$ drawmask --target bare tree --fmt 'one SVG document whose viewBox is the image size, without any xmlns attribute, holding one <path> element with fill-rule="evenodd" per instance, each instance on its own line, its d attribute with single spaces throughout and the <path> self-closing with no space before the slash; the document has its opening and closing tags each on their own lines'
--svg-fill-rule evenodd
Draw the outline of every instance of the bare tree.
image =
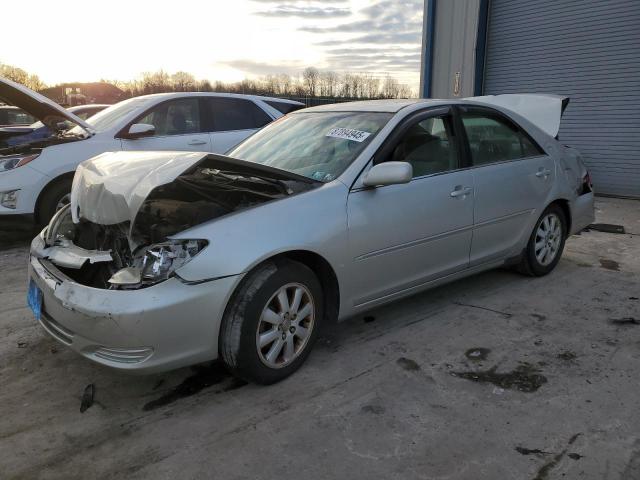
<svg viewBox="0 0 640 480">
<path fill-rule="evenodd" d="M 332 71 L 325 71 L 320 73 L 319 81 L 320 87 L 320 96 L 332 97 L 336 95 L 339 82 L 339 78 L 338 74 Z"/>
<path fill-rule="evenodd" d="M 41 90 L 47 86 L 36 74 L 30 74 L 24 70 L 18 67 L 0 63 L 0 76 L 4 77 L 17 83 L 24 85 L 29 88 L 36 91 Z"/>
<path fill-rule="evenodd" d="M 344 97 L 352 97 L 351 86 L 351 79 L 350 81 L 351 74 L 344 74 L 342 77 L 339 92 L 339 96 Z"/>
<path fill-rule="evenodd" d="M 394 78 L 387 76 L 383 82 L 382 91 L 382 96 L 385 98 L 397 98 L 399 91 L 399 85 L 398 81 Z"/>
<path fill-rule="evenodd" d="M 410 98 L 414 97 L 412 89 L 407 85 L 405 84 L 401 84 L 400 83 L 396 99 L 397 98 Z"/>
<path fill-rule="evenodd" d="M 183 71 L 179 71 L 171 75 L 170 80 L 173 87 L 173 91 L 185 92 L 194 90 L 196 83 L 195 77 L 191 74 Z"/>
<path fill-rule="evenodd" d="M 376 98 L 379 96 L 380 80 L 372 75 L 370 74 L 365 74 L 362 76 L 363 88 L 363 96 L 367 98 Z"/>
<path fill-rule="evenodd" d="M 291 95 L 293 92 L 293 80 L 289 74 L 280 74 L 277 76 L 278 80 L 278 88 L 277 93 L 280 95 Z"/>
<path fill-rule="evenodd" d="M 169 92 L 173 90 L 172 83 L 168 74 L 162 70 L 155 72 L 143 72 L 140 82 L 141 92 L 145 94 Z"/>
<path fill-rule="evenodd" d="M 342 75 L 330 70 L 321 71 L 314 67 L 308 67 L 301 74 L 294 76 L 284 73 L 266 76 L 256 79 L 247 78 L 239 82 L 226 83 L 221 81 L 197 80 L 191 73 L 180 71 L 171 74 L 162 70 L 142 73 L 140 78 L 127 81 L 100 79 L 121 89 L 127 97 L 156 93 L 178 91 L 210 91 L 234 93 L 273 95 L 288 97 L 312 97 L 321 96 L 335 99 L 342 98 L 348 99 L 357 98 L 404 98 L 412 96 L 414 92 L 405 84 L 400 84 L 397 79 L 387 75 L 382 81 L 371 74 L 346 73 Z M 31 74 L 20 68 L 0 63 L 0 75 L 22 84 L 34 90 L 40 90 L 47 86 L 36 75 Z"/>
<path fill-rule="evenodd" d="M 313 67 L 307 67 L 303 72 L 303 78 L 306 89 L 309 96 L 315 97 L 319 78 L 320 74 L 317 68 Z"/>
<path fill-rule="evenodd" d="M 211 81 L 204 79 L 206 80 L 202 80 L 198 81 L 197 86 L 197 91 L 202 92 L 209 92 L 213 91 L 213 88 L 210 82 Z"/>
<path fill-rule="evenodd" d="M 357 74 L 350 74 L 348 77 L 348 81 L 350 85 L 349 88 L 352 97 L 359 98 L 357 97 L 362 97 L 362 87 L 363 83 L 362 80 L 362 76 Z"/>
</svg>

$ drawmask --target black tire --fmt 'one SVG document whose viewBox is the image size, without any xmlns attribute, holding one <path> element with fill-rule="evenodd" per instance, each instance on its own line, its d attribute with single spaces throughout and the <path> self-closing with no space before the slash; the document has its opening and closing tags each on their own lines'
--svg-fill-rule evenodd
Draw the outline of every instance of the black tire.
<svg viewBox="0 0 640 480">
<path fill-rule="evenodd" d="M 522 259 L 517 269 L 525 275 L 534 276 L 543 276 L 551 272 L 556 266 L 562 255 L 567 235 L 567 220 L 564 212 L 562 208 L 556 204 L 552 204 L 542 213 L 535 225 L 530 237 Z M 550 214 L 557 216 L 560 222 L 561 232 L 561 236 L 559 246 L 554 258 L 549 264 L 542 264 L 538 259 L 535 252 L 536 236 L 538 230 L 543 220 Z"/>
<path fill-rule="evenodd" d="M 311 269 L 298 262 L 284 260 L 277 263 L 269 262 L 258 267 L 248 274 L 232 297 L 223 317 L 219 339 L 219 351 L 223 361 L 232 374 L 247 381 L 263 384 L 270 384 L 280 381 L 295 372 L 306 360 L 315 342 L 323 315 L 323 292 L 319 281 Z M 311 331 L 299 353 L 290 363 L 278 368 L 270 368 L 259 356 L 257 342 L 257 334 L 262 311 L 276 292 L 289 283 L 302 284 L 311 294 L 314 307 L 314 319 Z"/>
<path fill-rule="evenodd" d="M 70 193 L 72 184 L 72 178 L 65 178 L 57 181 L 47 187 L 41 196 L 38 203 L 38 208 L 36 214 L 36 219 L 39 225 L 47 225 L 56 212 L 56 208 L 58 204 L 64 197 Z"/>
</svg>

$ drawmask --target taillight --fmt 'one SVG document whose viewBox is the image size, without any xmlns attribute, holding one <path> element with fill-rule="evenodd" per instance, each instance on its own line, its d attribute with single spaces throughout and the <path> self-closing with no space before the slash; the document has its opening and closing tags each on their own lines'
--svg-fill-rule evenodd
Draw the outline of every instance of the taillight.
<svg viewBox="0 0 640 480">
<path fill-rule="evenodd" d="M 583 177 L 581 186 L 580 191 L 580 195 L 592 192 L 593 190 L 592 179 L 591 181 L 590 173 L 587 171 Z"/>
</svg>

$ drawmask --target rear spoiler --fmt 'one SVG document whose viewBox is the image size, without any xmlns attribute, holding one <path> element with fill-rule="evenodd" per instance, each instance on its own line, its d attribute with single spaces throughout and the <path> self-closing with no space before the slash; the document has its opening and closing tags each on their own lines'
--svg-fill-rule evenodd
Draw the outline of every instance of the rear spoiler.
<svg viewBox="0 0 640 480">
<path fill-rule="evenodd" d="M 554 138 L 557 137 L 560 126 L 561 118 L 570 101 L 570 97 L 547 94 L 504 94 L 502 95 L 492 95 L 466 98 L 467 100 L 493 106 L 498 106 L 512 111 L 525 118 Z"/>
</svg>

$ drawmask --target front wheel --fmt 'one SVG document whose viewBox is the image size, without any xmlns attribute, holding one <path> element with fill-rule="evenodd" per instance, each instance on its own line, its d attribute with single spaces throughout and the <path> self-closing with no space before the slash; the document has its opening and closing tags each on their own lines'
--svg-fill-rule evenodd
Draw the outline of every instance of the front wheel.
<svg viewBox="0 0 640 480">
<path fill-rule="evenodd" d="M 518 268 L 522 273 L 533 276 L 542 276 L 547 274 L 553 270 L 559 261 L 562 254 L 567 234 L 567 223 L 565 215 L 562 209 L 557 205 L 550 205 L 542 214 L 535 226 L 528 243 L 522 260 Z"/>
<path fill-rule="evenodd" d="M 47 187 L 40 199 L 38 209 L 36 213 L 38 223 L 42 225 L 47 225 L 55 213 L 67 204 L 70 203 L 72 180 L 71 178 L 61 180 Z"/>
<path fill-rule="evenodd" d="M 314 343 L 323 313 L 323 294 L 320 283 L 312 270 L 299 262 L 284 261 L 280 263 L 269 263 L 261 266 L 249 274 L 231 300 L 224 317 L 221 329 L 219 348 L 223 361 L 234 375 L 257 383 L 270 384 L 282 380 L 298 369 L 306 359 Z"/>
</svg>

